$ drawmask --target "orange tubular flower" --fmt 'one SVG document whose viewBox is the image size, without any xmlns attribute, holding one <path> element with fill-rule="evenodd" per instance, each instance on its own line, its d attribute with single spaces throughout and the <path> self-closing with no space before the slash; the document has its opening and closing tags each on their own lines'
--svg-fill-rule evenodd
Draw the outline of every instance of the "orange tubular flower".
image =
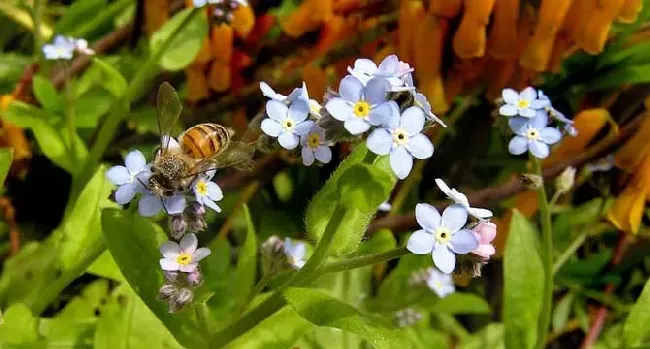
<svg viewBox="0 0 650 349">
<path fill-rule="evenodd" d="M 400 0 L 398 27 L 398 56 L 404 61 L 408 63 L 414 63 L 414 47 L 413 42 L 417 24 L 423 20 L 425 13 L 423 3 L 419 1 L 407 0 Z"/>
<path fill-rule="evenodd" d="M 443 83 L 440 71 L 442 57 L 443 43 L 448 28 L 448 24 L 446 20 L 440 20 L 435 17 L 427 14 L 417 28 L 413 42 L 415 54 L 414 58 L 415 68 L 415 73 L 419 83 L 421 91 L 431 102 L 434 113 L 443 113 L 447 111 L 449 107 L 445 97 Z"/>
<path fill-rule="evenodd" d="M 626 0 L 623 5 L 618 15 L 618 21 L 625 23 L 632 23 L 636 21 L 638 14 L 641 10 L 643 6 L 642 0 Z"/>
<path fill-rule="evenodd" d="M 233 13 L 233 19 L 231 25 L 234 30 L 240 37 L 245 39 L 249 34 L 252 30 L 255 24 L 255 16 L 253 10 L 250 6 L 238 6 Z"/>
<path fill-rule="evenodd" d="M 453 47 L 458 57 L 465 59 L 482 57 L 485 53 L 486 37 L 486 27 L 488 23 L 490 15 L 494 6 L 495 0 L 486 0 L 480 1 L 470 0 L 466 0 L 465 5 L 464 14 L 460 25 L 453 38 Z"/>
<path fill-rule="evenodd" d="M 325 23 L 321 32 L 321 36 L 313 52 L 313 56 L 317 57 L 327 52 L 339 42 L 347 33 L 348 25 L 347 27 L 346 19 L 342 16 L 334 15 L 329 21 Z"/>
<path fill-rule="evenodd" d="M 169 19 L 169 8 L 170 10 L 169 0 L 149 0 L 144 2 L 144 10 L 145 24 L 146 32 L 150 34 L 154 33 L 157 30 Z"/>
<path fill-rule="evenodd" d="M 300 7 L 286 18 L 279 21 L 283 31 L 288 35 L 292 37 L 298 37 L 305 33 L 316 30 L 324 23 L 330 20 L 333 15 L 333 11 L 332 0 L 307 0 L 300 5 Z"/>
<path fill-rule="evenodd" d="M 462 3 L 462 0 L 430 0 L 429 5 L 428 12 L 433 15 L 446 18 L 452 18 L 456 16 L 460 11 Z"/>
<path fill-rule="evenodd" d="M 572 1 L 562 0 L 544 0 L 540 6 L 538 24 L 534 34 L 527 48 L 520 59 L 520 64 L 524 67 L 540 72 L 546 70 L 551 58 L 553 46 L 556 35 L 564 20 Z"/>
<path fill-rule="evenodd" d="M 610 115 L 607 109 L 590 109 L 582 111 L 575 116 L 574 121 L 574 125 L 578 132 L 577 136 L 573 137 L 564 137 L 560 144 L 554 148 L 549 157 L 543 161 L 544 167 L 551 166 L 581 153 L 592 140 L 608 122 Z"/>
<path fill-rule="evenodd" d="M 625 0 L 593 0 L 596 4 L 595 8 L 591 10 L 583 26 L 579 28 L 574 39 L 580 48 L 591 54 L 597 54 L 602 51 L 606 42 L 612 23 L 616 18 L 623 7 Z"/>
<path fill-rule="evenodd" d="M 642 217 L 644 206 L 650 192 L 650 155 L 646 155 L 635 170 L 634 175 L 625 189 L 615 201 L 606 216 L 607 219 L 619 229 L 625 232 L 635 234 L 638 232 Z"/>
<path fill-rule="evenodd" d="M 231 79 L 231 72 L 229 62 L 223 62 L 218 60 L 214 60 L 210 68 L 208 79 L 208 86 L 212 89 L 218 92 L 222 92 L 226 91 L 230 87 Z"/>
<path fill-rule="evenodd" d="M 630 171 L 637 168 L 642 159 L 649 153 L 650 147 L 650 142 L 647 141 L 650 137 L 650 115 L 646 111 L 646 113 L 637 132 L 616 152 L 614 162 L 617 167 Z"/>
<path fill-rule="evenodd" d="M 194 63 L 197 64 L 206 64 L 210 62 L 214 57 L 212 50 L 210 38 L 206 37 L 199 52 L 195 58 Z"/>
<path fill-rule="evenodd" d="M 520 9 L 519 11 L 520 0 L 496 0 L 494 7 L 494 18 L 491 27 L 488 40 L 488 46 L 487 50 L 489 55 L 498 59 L 508 59 L 516 57 L 516 52 L 511 49 L 516 46 L 517 40 L 517 26 Z"/>
<path fill-rule="evenodd" d="M 30 144 L 26 137 L 23 129 L 12 124 L 5 120 L 0 120 L 0 124 L 2 128 L 2 132 L 0 135 L 0 145 L 11 147 L 13 150 L 13 157 L 14 163 L 21 160 L 30 159 L 32 156 L 32 152 Z M 6 110 L 11 102 L 14 98 L 10 95 L 0 96 L 0 112 Z"/>
<path fill-rule="evenodd" d="M 328 80 L 325 71 L 316 64 L 307 64 L 302 71 L 302 78 L 305 82 L 308 87 L 310 96 L 318 100 L 320 100 L 325 94 L 326 89 L 328 84 Z"/>
<path fill-rule="evenodd" d="M 185 68 L 185 73 L 187 80 L 187 97 L 189 101 L 194 102 L 204 98 L 207 98 L 209 94 L 207 81 L 205 76 L 206 72 L 205 65 L 197 64 L 193 64 Z"/>
<path fill-rule="evenodd" d="M 224 92 L 230 87 L 231 79 L 230 63 L 233 51 L 233 40 L 234 32 L 232 27 L 226 24 L 221 24 L 211 27 L 211 46 L 214 59 L 209 70 L 208 81 L 208 86 L 212 89 L 218 92 Z"/>
</svg>

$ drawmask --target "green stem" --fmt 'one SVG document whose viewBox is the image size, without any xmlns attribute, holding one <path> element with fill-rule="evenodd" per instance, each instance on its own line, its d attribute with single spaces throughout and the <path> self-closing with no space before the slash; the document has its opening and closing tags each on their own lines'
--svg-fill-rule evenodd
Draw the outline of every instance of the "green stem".
<svg viewBox="0 0 650 349">
<path fill-rule="evenodd" d="M 542 184 L 538 190 L 538 200 L 540 211 L 540 215 L 542 230 L 542 257 L 544 269 L 544 282 L 542 310 L 538 328 L 537 349 L 543 349 L 546 342 L 546 337 L 550 323 L 552 310 L 553 282 L 553 241 L 550 210 L 544 184 Z M 530 157 L 533 167 L 533 172 L 537 175 L 542 176 L 542 171 L 540 161 L 532 155 Z"/>
<path fill-rule="evenodd" d="M 267 285 L 271 278 L 271 274 L 269 272 L 265 272 L 261 279 L 259 281 L 255 286 L 251 295 L 252 298 L 256 297 L 264 288 Z"/>
<path fill-rule="evenodd" d="M 588 235 L 588 231 L 586 228 L 581 234 L 576 237 L 568 248 L 564 251 L 553 265 L 552 271 L 555 275 L 561 268 L 575 253 L 580 247 L 585 242 Z"/>
<path fill-rule="evenodd" d="M 317 274 L 321 275 L 323 274 L 348 270 L 384 262 L 403 256 L 410 252 L 404 247 L 400 247 L 395 249 L 380 253 L 358 256 L 337 261 L 325 264 L 323 267 L 319 268 Z"/>
<path fill-rule="evenodd" d="M 30 13 L 14 5 L 9 1 L 0 1 L 0 12 L 6 16 L 11 20 L 20 25 L 31 32 L 35 32 L 34 15 L 30 15 Z M 36 32 L 40 32 L 40 36 L 39 40 L 43 38 L 48 38 L 53 34 L 53 29 L 49 26 L 44 23 L 39 23 L 39 30 Z M 35 6 L 41 6 L 37 3 L 42 0 L 35 0 Z M 38 47 L 38 51 L 40 52 L 41 47 Z"/>
<path fill-rule="evenodd" d="M 71 154 L 72 158 L 75 162 L 79 160 L 79 152 L 77 151 L 76 138 L 76 118 L 74 101 L 75 97 L 72 87 L 70 72 L 69 66 L 67 62 L 64 63 L 65 85 L 65 112 L 67 128 L 69 140 L 69 144 L 68 144 Z"/>
<path fill-rule="evenodd" d="M 41 51 L 43 43 L 43 39 L 41 29 L 43 10 L 44 4 L 42 3 L 48 0 L 34 0 L 33 7 L 33 32 L 34 50 L 33 54 L 36 59 L 36 61 L 40 63 L 42 55 Z"/>
<path fill-rule="evenodd" d="M 210 311 L 206 303 L 200 303 L 195 308 L 195 314 L 200 328 L 206 335 L 212 332 L 210 322 Z"/>
</svg>

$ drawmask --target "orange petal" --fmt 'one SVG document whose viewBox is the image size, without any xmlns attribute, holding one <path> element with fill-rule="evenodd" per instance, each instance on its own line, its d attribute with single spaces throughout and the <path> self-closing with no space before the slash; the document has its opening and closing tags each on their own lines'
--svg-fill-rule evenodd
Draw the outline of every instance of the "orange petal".
<svg viewBox="0 0 650 349">
<path fill-rule="evenodd" d="M 236 33 L 242 38 L 246 38 L 252 30 L 255 24 L 255 15 L 252 8 L 249 6 L 238 6 L 233 13 L 233 19 L 231 25 Z"/>
<path fill-rule="evenodd" d="M 298 37 L 305 33 L 316 30 L 325 22 L 331 19 L 333 15 L 332 0 L 307 0 L 301 4 L 299 8 L 287 17 L 280 20 L 279 22 L 284 32 L 291 37 Z"/>
<path fill-rule="evenodd" d="M 32 153 L 30 144 L 26 137 L 23 129 L 5 120 L 1 120 L 2 130 L 0 137 L 4 143 L 13 149 L 14 153 L 13 156 L 15 162 L 20 160 L 32 158 Z M 0 112 L 4 111 L 14 99 L 11 95 L 0 96 Z"/>
<path fill-rule="evenodd" d="M 525 67 L 538 71 L 545 71 L 550 62 L 554 43 L 556 35 L 564 20 L 570 6 L 571 2 L 564 0 L 544 0 L 541 5 L 539 12 L 539 20 L 534 34 L 529 43 L 527 48 L 520 59 L 520 64 Z"/>
<path fill-rule="evenodd" d="M 328 84 L 328 80 L 325 71 L 316 64 L 311 63 L 305 66 L 302 71 L 302 77 L 306 84 L 308 88 L 311 99 L 312 98 L 319 100 L 324 96 Z"/>
<path fill-rule="evenodd" d="M 424 79 L 420 79 L 420 84 L 419 89 L 421 93 L 425 95 L 431 104 L 432 110 L 435 114 L 443 114 L 449 110 L 449 105 L 445 96 L 445 91 L 443 83 L 443 80 L 441 76 L 429 76 Z"/>
<path fill-rule="evenodd" d="M 418 24 L 424 19 L 425 15 L 423 4 L 421 1 L 401 0 L 399 9 L 398 30 L 398 54 L 400 59 L 408 63 L 414 63 L 414 37 Z"/>
<path fill-rule="evenodd" d="M 194 61 L 194 63 L 201 64 L 206 64 L 214 58 L 213 54 L 210 39 L 206 37 L 201 48 Z"/>
<path fill-rule="evenodd" d="M 229 64 L 226 62 L 222 62 L 215 60 L 212 64 L 210 68 L 208 80 L 208 86 L 212 89 L 218 92 L 222 92 L 226 91 L 230 87 L 231 79 L 231 72 Z"/>
<path fill-rule="evenodd" d="M 489 34 L 487 51 L 492 57 L 500 59 L 511 58 L 515 57 L 515 53 L 512 48 L 516 46 L 517 38 L 517 26 L 520 10 L 519 11 L 520 0 L 496 0 L 494 7 L 494 17 Z"/>
<path fill-rule="evenodd" d="M 593 9 L 596 5 L 596 0 L 573 0 L 565 17 L 565 19 L 561 30 L 568 33 L 568 34 L 573 40 L 582 26 L 583 27 Z"/>
<path fill-rule="evenodd" d="M 346 19 L 342 16 L 337 16 L 332 17 L 329 21 L 324 24 L 321 32 L 321 36 L 313 52 L 314 56 L 319 56 L 326 53 L 331 49 L 337 44 L 339 43 L 343 36 L 345 36 L 347 30 Z"/>
<path fill-rule="evenodd" d="M 640 0 L 626 0 L 623 5 L 618 15 L 617 20 L 623 23 L 632 23 L 636 21 L 637 17 L 643 6 L 643 2 Z"/>
<path fill-rule="evenodd" d="M 441 65 L 444 40 L 448 27 L 448 20 L 438 20 L 435 16 L 428 15 L 424 17 L 418 25 L 413 42 L 415 57 L 414 55 L 415 72 L 418 79 L 424 79 L 427 77 L 440 75 L 440 67 Z"/>
<path fill-rule="evenodd" d="M 212 26 L 211 35 L 211 39 L 212 51 L 216 60 L 222 62 L 229 62 L 231 58 L 232 54 L 233 46 L 233 31 L 232 27 L 226 24 L 221 24 Z"/>
<path fill-rule="evenodd" d="M 453 18 L 459 13 L 461 8 L 462 2 L 461 0 L 429 0 L 429 5 L 428 12 L 433 15 L 441 17 L 449 18 Z"/>
<path fill-rule="evenodd" d="M 629 171 L 635 169 L 643 158 L 647 155 L 650 148 L 650 142 L 648 141 L 650 138 L 650 116 L 646 112 L 637 132 L 625 142 L 621 148 L 615 153 L 615 162 L 616 166 Z"/>
<path fill-rule="evenodd" d="M 554 148 L 550 155 L 543 163 L 545 167 L 550 166 L 582 152 L 591 141 L 610 120 L 610 115 L 607 109 L 589 109 L 579 113 L 574 117 L 575 126 L 578 132 L 576 137 L 568 136 L 563 138 L 560 144 Z"/>
<path fill-rule="evenodd" d="M 144 10 L 145 24 L 146 32 L 150 34 L 154 33 L 156 31 L 168 20 L 170 7 L 169 0 L 149 0 L 144 2 Z"/>
<path fill-rule="evenodd" d="M 650 156 L 646 155 L 635 170 L 634 175 L 623 192 L 617 198 L 607 214 L 606 218 L 619 229 L 629 233 L 637 233 L 640 225 L 646 200 L 650 191 Z"/>
<path fill-rule="evenodd" d="M 193 64 L 185 68 L 185 72 L 187 81 L 187 97 L 189 101 L 194 102 L 204 98 L 207 98 L 209 94 L 207 81 L 206 78 L 206 65 Z"/>
<path fill-rule="evenodd" d="M 560 72 L 562 65 L 563 60 L 572 52 L 575 47 L 571 40 L 566 33 L 562 32 L 556 36 L 555 41 L 553 45 L 553 49 L 549 66 L 549 70 L 554 73 Z"/>
<path fill-rule="evenodd" d="M 343 14 L 347 14 L 363 7 L 365 1 L 357 0 L 334 0 L 332 5 L 334 13 Z"/>
<path fill-rule="evenodd" d="M 494 5 L 495 0 L 489 0 L 477 1 L 471 0 L 465 2 L 464 14 L 460 25 L 453 38 L 453 46 L 454 50 L 459 57 L 465 59 L 482 57 L 485 53 L 486 37 L 486 27 L 488 23 L 489 17 Z"/>
</svg>

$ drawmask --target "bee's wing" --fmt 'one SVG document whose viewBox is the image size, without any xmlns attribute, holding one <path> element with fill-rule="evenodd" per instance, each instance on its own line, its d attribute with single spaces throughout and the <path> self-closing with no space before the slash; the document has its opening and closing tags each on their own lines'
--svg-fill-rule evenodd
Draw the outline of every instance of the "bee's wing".
<svg viewBox="0 0 650 349">
<path fill-rule="evenodd" d="M 190 170 L 191 176 L 217 169 L 229 167 L 233 167 L 238 170 L 243 171 L 250 171 L 254 169 L 255 162 L 252 160 L 255 150 L 254 146 L 243 142 L 234 141 L 229 144 L 227 148 L 211 157 L 205 158 L 200 161 Z"/>
<path fill-rule="evenodd" d="M 157 108 L 158 122 L 161 139 L 161 151 L 166 152 L 172 138 L 172 135 L 173 130 L 177 122 L 182 110 L 182 104 L 174 88 L 167 82 L 163 82 L 159 88 L 157 96 Z"/>
</svg>

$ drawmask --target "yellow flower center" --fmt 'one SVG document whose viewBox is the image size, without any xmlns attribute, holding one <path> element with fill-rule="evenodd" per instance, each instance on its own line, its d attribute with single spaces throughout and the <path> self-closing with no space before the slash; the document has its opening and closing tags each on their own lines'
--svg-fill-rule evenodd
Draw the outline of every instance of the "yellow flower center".
<svg viewBox="0 0 650 349">
<path fill-rule="evenodd" d="M 204 181 L 199 181 L 196 186 L 196 190 L 200 196 L 201 194 L 202 196 L 207 195 L 207 183 Z"/>
<path fill-rule="evenodd" d="M 309 147 L 314 149 L 319 147 L 320 143 L 320 136 L 316 133 L 311 133 L 308 138 L 307 143 Z"/>
<path fill-rule="evenodd" d="M 538 130 L 533 128 L 527 130 L 525 136 L 530 140 L 538 140 L 540 136 Z"/>
<path fill-rule="evenodd" d="M 517 107 L 521 109 L 525 109 L 529 107 L 530 103 L 528 100 L 524 99 L 519 99 L 519 101 L 517 103 Z"/>
<path fill-rule="evenodd" d="M 436 242 L 440 243 L 441 244 L 447 244 L 450 240 L 452 236 L 452 235 L 448 228 L 444 227 L 445 226 L 440 226 L 435 230 L 435 234 L 434 234 Z"/>
<path fill-rule="evenodd" d="M 393 131 L 393 142 L 399 145 L 403 145 L 407 143 L 409 138 L 408 137 L 408 133 L 404 130 L 400 128 L 398 128 Z"/>
<path fill-rule="evenodd" d="M 184 266 L 190 264 L 192 261 L 192 255 L 191 255 L 187 253 L 182 253 L 177 256 L 176 261 L 178 264 Z"/>
<path fill-rule="evenodd" d="M 365 118 L 370 111 L 370 106 L 367 102 L 363 101 L 357 101 L 353 107 L 353 111 L 357 118 Z"/>
<path fill-rule="evenodd" d="M 293 129 L 295 125 L 293 120 L 289 118 L 287 118 L 283 120 L 282 125 L 284 129 L 289 131 Z"/>
</svg>

